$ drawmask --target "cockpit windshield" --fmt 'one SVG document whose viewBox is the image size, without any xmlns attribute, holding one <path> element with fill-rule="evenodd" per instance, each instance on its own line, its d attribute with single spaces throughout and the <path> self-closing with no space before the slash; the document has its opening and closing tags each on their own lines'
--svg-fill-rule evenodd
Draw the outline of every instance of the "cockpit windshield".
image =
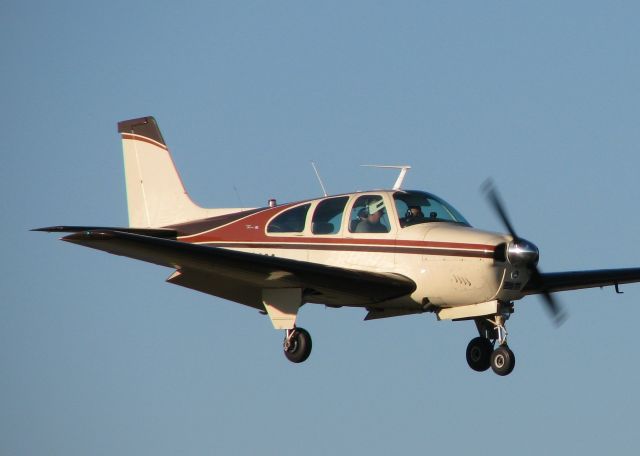
<svg viewBox="0 0 640 456">
<path fill-rule="evenodd" d="M 418 191 L 399 191 L 394 194 L 394 199 L 401 227 L 406 227 L 417 224 L 435 222 L 444 222 L 457 223 L 467 226 L 471 226 L 457 210 L 440 198 L 426 192 Z"/>
</svg>

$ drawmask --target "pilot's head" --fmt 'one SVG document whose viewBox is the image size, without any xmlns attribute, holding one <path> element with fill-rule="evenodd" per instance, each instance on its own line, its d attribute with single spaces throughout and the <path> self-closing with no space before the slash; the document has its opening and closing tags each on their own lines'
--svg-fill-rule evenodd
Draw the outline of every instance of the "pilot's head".
<svg viewBox="0 0 640 456">
<path fill-rule="evenodd" d="M 384 201 L 381 199 L 372 201 L 368 204 L 367 208 L 368 214 L 368 219 L 370 222 L 377 223 L 380 219 L 384 213 Z"/>
</svg>

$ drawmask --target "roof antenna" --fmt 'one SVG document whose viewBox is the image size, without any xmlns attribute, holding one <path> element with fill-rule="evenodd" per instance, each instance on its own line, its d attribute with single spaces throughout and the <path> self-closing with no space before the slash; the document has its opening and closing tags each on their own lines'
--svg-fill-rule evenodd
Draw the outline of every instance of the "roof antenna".
<svg viewBox="0 0 640 456">
<path fill-rule="evenodd" d="M 311 164 L 313 168 L 321 187 L 324 195 L 325 197 L 328 196 L 327 192 L 324 185 L 314 161 L 311 161 Z"/>
<path fill-rule="evenodd" d="M 244 208 L 244 206 L 238 190 L 235 184 L 234 183 L 233 188 L 234 190 L 237 198 L 240 205 L 240 208 Z"/>
<path fill-rule="evenodd" d="M 382 168 L 399 169 L 400 171 L 399 175 L 394 184 L 392 190 L 400 190 L 404 179 L 408 171 L 412 167 L 409 165 L 360 165 L 364 167 Z"/>
</svg>

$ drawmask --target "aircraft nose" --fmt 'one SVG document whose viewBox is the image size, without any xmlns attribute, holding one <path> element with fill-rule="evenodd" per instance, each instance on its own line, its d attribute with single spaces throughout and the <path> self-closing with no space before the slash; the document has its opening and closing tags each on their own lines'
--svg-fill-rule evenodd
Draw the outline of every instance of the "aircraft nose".
<svg viewBox="0 0 640 456">
<path fill-rule="evenodd" d="M 515 266 L 521 266 L 534 267 L 537 265 L 539 258 L 539 249 L 531 242 L 521 238 L 517 239 L 512 241 L 508 246 L 507 253 L 507 257 L 510 263 Z"/>
</svg>

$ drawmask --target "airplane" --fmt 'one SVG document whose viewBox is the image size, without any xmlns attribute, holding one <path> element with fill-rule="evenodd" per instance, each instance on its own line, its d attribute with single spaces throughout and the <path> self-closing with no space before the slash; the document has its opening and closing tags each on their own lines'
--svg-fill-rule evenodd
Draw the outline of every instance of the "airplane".
<svg viewBox="0 0 640 456">
<path fill-rule="evenodd" d="M 268 316 L 275 330 L 284 330 L 283 352 L 292 363 L 303 363 L 311 354 L 312 340 L 308 331 L 296 325 L 299 309 L 305 304 L 320 304 L 331 308 L 358 307 L 367 310 L 365 321 L 431 312 L 438 320 L 473 321 L 479 334 L 467 346 L 466 359 L 470 369 L 480 372 L 490 369 L 502 377 L 513 372 L 516 357 L 507 344 L 506 322 L 515 310 L 515 302 L 529 295 L 540 295 L 557 325 L 567 317 L 552 293 L 594 287 L 615 286 L 640 281 L 640 268 L 542 273 L 538 267 L 539 248 L 516 233 L 493 182 L 485 183 L 486 196 L 508 233 L 496 233 L 473 228 L 453 206 L 430 192 L 402 189 L 402 180 L 409 166 L 404 166 L 392 189 L 354 192 L 283 204 L 270 200 L 268 206 L 257 208 L 202 208 L 193 202 L 186 191 L 155 118 L 148 116 L 117 123 L 123 144 L 129 227 L 79 226 L 51 226 L 33 231 L 70 233 L 61 240 L 174 269 L 167 282 L 249 306 Z"/>
</svg>

